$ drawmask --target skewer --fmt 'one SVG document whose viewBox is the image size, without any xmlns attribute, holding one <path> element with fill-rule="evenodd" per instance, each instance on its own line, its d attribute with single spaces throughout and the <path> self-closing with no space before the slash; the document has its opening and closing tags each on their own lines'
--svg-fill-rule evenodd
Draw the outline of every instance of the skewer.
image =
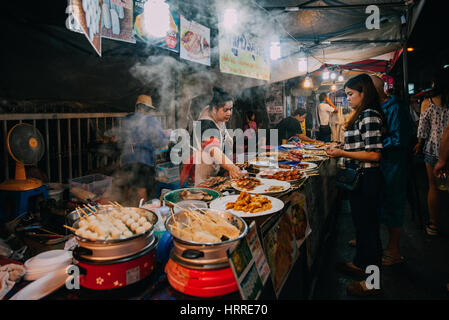
<svg viewBox="0 0 449 320">
<path fill-rule="evenodd" d="M 77 208 L 75 209 L 79 219 L 81 220 L 82 219 L 80 214 L 79 213 Z"/>
<path fill-rule="evenodd" d="M 94 215 L 95 215 L 95 212 L 89 207 L 85 205 L 83 206 L 88 210 Z"/>
<path fill-rule="evenodd" d="M 86 216 L 84 217 L 88 217 L 90 215 L 86 214 L 86 213 L 82 208 L 78 207 L 77 210 L 79 209 L 81 212 L 82 213 Z"/>
<path fill-rule="evenodd" d="M 62 226 L 74 232 L 78 231 L 77 230 L 77 229 L 70 227 L 66 225 L 64 225 Z"/>
<path fill-rule="evenodd" d="M 122 206 L 116 201 L 114 202 L 118 207 L 123 208 L 123 206 Z"/>
</svg>

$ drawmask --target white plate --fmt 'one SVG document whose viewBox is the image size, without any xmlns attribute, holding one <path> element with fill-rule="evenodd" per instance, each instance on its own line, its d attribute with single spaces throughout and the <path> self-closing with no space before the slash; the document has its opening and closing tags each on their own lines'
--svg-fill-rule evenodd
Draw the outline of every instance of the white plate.
<svg viewBox="0 0 449 320">
<path fill-rule="evenodd" d="M 286 148 L 297 148 L 297 146 L 293 144 L 282 144 L 281 147 Z"/>
<path fill-rule="evenodd" d="M 252 190 L 248 190 L 241 188 L 237 187 L 236 181 L 231 184 L 233 188 L 239 191 L 243 191 L 247 192 L 251 194 L 267 194 L 278 193 L 283 192 L 287 190 L 291 187 L 290 183 L 286 182 L 287 181 L 282 181 L 271 179 L 257 178 L 261 181 L 262 185 L 257 186 Z M 284 190 L 274 191 L 267 191 L 265 190 L 272 186 L 282 186 Z"/>
<path fill-rule="evenodd" d="M 277 172 L 284 171 L 288 171 L 292 169 L 277 168 L 273 169 L 268 169 L 268 168 L 260 172 L 255 176 L 260 179 L 267 179 L 276 181 L 283 182 L 285 181 L 274 179 L 262 178 L 261 177 L 261 175 L 265 175 L 264 171 L 271 171 L 271 172 L 267 174 L 274 174 Z M 304 179 L 304 175 L 303 177 L 299 179 L 286 181 L 285 182 L 290 183 L 295 183 L 303 179 Z M 282 191 L 277 191 L 280 192 L 284 192 Z"/>
<path fill-rule="evenodd" d="M 304 161 L 301 161 L 300 164 L 306 164 L 310 165 L 307 167 L 309 168 L 303 169 L 297 167 L 293 167 L 301 171 L 308 171 L 313 170 L 319 166 L 316 163 Z"/>
<path fill-rule="evenodd" d="M 249 164 L 252 165 L 259 167 L 267 167 L 274 166 L 276 162 L 277 162 L 275 157 L 270 158 L 266 157 L 268 158 L 261 160 L 255 158 L 251 160 L 248 161 Z"/>
<path fill-rule="evenodd" d="M 282 210 L 284 206 L 284 202 L 276 198 L 268 196 L 264 196 L 271 201 L 272 208 L 268 210 L 260 212 L 254 213 L 247 213 L 242 211 L 238 211 L 231 209 L 226 210 L 226 204 L 230 202 L 234 202 L 238 200 L 239 195 L 231 195 L 227 196 L 213 200 L 210 204 L 210 208 L 212 209 L 229 212 L 239 217 L 244 218 L 251 218 L 271 214 Z"/>
<path fill-rule="evenodd" d="M 308 144 L 304 144 L 302 148 L 312 150 L 325 150 L 326 148 L 326 146 L 325 146 L 318 148 L 317 149 L 316 145 Z"/>
<path fill-rule="evenodd" d="M 327 159 L 327 157 L 326 156 L 316 155 L 307 154 L 303 154 L 303 156 L 304 160 L 309 161 L 322 161 Z M 320 159 L 318 160 L 309 160 L 306 158 L 310 158 L 311 157 L 316 157 Z"/>
<path fill-rule="evenodd" d="M 65 284 L 69 274 L 66 273 L 66 267 L 57 270 L 52 272 L 46 275 L 31 283 L 22 289 L 9 299 L 12 300 L 37 300 L 42 298 L 55 291 Z"/>
</svg>

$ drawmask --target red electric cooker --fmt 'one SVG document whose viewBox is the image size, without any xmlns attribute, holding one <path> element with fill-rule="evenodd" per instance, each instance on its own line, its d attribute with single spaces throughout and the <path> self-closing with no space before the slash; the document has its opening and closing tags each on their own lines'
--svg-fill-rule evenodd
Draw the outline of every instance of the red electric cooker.
<svg viewBox="0 0 449 320">
<path fill-rule="evenodd" d="M 156 214 L 148 210 L 141 208 L 131 208 L 135 211 L 141 214 L 145 214 L 153 227 L 144 233 L 135 235 L 125 239 L 101 240 L 94 241 L 76 236 L 78 244 L 73 253 L 74 261 L 80 269 L 80 285 L 85 288 L 95 290 L 108 290 L 121 288 L 138 282 L 144 279 L 150 275 L 154 269 L 156 264 L 156 249 L 158 241 L 153 232 L 154 226 L 158 219 Z M 75 229 L 78 225 L 78 219 L 72 224 Z"/>
<path fill-rule="evenodd" d="M 217 243 L 203 243 L 185 240 L 173 235 L 171 228 L 173 224 L 173 216 L 168 217 L 165 223 L 166 229 L 173 236 L 173 248 L 170 255 L 170 258 L 165 267 L 167 278 L 171 286 L 176 290 L 188 295 L 199 297 L 213 297 L 225 295 L 238 291 L 238 287 L 227 256 L 227 250 L 235 248 L 241 239 L 244 238 L 248 231 L 247 223 L 241 218 L 227 212 L 220 211 L 209 209 L 205 209 L 219 215 L 223 218 L 227 220 L 241 231 L 239 237 Z M 188 217 L 181 212 L 174 216 L 176 221 L 187 223 Z"/>
</svg>

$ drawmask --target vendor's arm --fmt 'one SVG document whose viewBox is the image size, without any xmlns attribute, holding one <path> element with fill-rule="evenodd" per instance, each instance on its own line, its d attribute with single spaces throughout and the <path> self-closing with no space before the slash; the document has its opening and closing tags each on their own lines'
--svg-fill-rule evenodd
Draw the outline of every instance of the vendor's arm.
<svg viewBox="0 0 449 320">
<path fill-rule="evenodd" d="M 296 134 L 297 138 L 298 137 L 302 140 L 307 142 L 318 143 L 322 143 L 322 141 L 315 140 L 308 137 L 305 134 L 301 133 L 300 134 Z"/>
<path fill-rule="evenodd" d="M 210 156 L 222 167 L 229 172 L 230 178 L 233 179 L 241 177 L 244 175 L 238 167 L 217 147 L 212 147 L 210 150 Z"/>
</svg>

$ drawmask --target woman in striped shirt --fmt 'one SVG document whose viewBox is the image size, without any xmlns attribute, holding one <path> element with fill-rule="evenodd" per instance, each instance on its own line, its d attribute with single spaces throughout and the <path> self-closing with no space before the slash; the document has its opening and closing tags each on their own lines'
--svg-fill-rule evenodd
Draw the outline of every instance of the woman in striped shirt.
<svg viewBox="0 0 449 320">
<path fill-rule="evenodd" d="M 381 265 L 382 249 L 379 232 L 378 205 L 381 186 L 381 174 L 379 166 L 382 147 L 382 133 L 385 122 L 379 101 L 378 94 L 370 77 L 364 73 L 348 80 L 344 86 L 348 102 L 354 111 L 345 126 L 344 138 L 345 140 L 344 151 L 334 147 L 327 149 L 328 157 L 345 157 L 345 167 L 360 168 L 362 174 L 359 180 L 359 185 L 355 190 L 350 192 L 350 201 L 352 214 L 356 232 L 356 252 L 353 262 L 343 262 L 338 265 L 340 270 L 366 279 L 365 268 L 374 264 L 380 269 Z M 367 288 L 365 281 L 355 282 L 348 287 L 348 294 L 360 296 L 366 296 L 381 293 L 381 288 Z"/>
</svg>

